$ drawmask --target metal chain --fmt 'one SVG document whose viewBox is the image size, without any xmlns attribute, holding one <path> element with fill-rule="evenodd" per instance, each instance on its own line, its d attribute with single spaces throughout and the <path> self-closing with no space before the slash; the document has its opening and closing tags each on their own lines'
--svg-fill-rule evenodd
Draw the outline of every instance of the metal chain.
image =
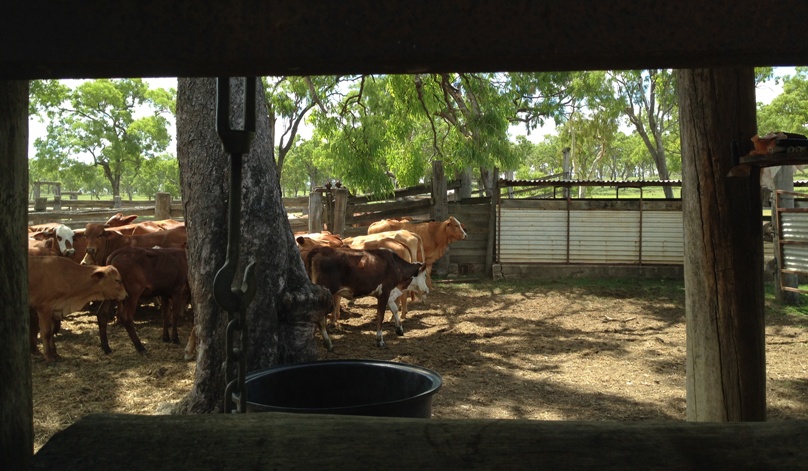
<svg viewBox="0 0 808 471">
<path fill-rule="evenodd" d="M 245 78 L 244 109 L 244 130 L 235 130 L 230 127 L 230 78 L 220 76 L 217 80 L 216 129 L 222 142 L 224 150 L 230 154 L 230 177 L 228 219 L 228 235 L 227 256 L 224 264 L 217 273 L 214 280 L 214 296 L 220 307 L 228 312 L 228 322 L 226 330 L 226 349 L 224 411 L 228 413 L 237 412 L 242 413 L 246 412 L 247 395 L 245 387 L 246 367 L 246 354 L 248 347 L 248 335 L 246 319 L 246 309 L 255 294 L 254 271 L 254 262 L 249 263 L 245 269 L 241 287 L 233 287 L 240 253 L 240 227 L 241 205 L 242 155 L 248 152 L 255 132 L 256 78 Z"/>
</svg>

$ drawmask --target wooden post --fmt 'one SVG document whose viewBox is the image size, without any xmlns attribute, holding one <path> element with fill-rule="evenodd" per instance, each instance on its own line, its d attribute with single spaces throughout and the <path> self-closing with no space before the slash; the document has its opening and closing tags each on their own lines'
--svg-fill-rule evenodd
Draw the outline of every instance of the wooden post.
<svg viewBox="0 0 808 471">
<path fill-rule="evenodd" d="M 490 198 L 489 209 L 488 234 L 486 253 L 485 272 L 487 276 L 493 277 L 493 264 L 495 260 L 494 250 L 496 239 L 497 213 L 497 209 L 499 205 L 500 194 L 499 177 L 499 172 L 498 168 L 494 168 L 493 173 L 493 193 Z M 510 190 L 514 187 L 508 186 Z"/>
<path fill-rule="evenodd" d="M 309 222 L 308 230 L 312 233 L 320 233 L 323 229 L 323 198 L 322 189 L 315 189 L 310 193 L 309 202 L 309 213 L 308 224 Z"/>
<path fill-rule="evenodd" d="M 689 421 L 761 421 L 766 419 L 763 266 L 759 170 L 754 168 L 749 177 L 727 177 L 736 157 L 731 154 L 732 142 L 742 143 L 741 155 L 751 149 L 750 137 L 756 133 L 754 69 L 744 68 L 677 70 L 682 148 L 683 185 L 682 190 L 684 235 L 687 345 L 686 374 L 687 407 L 686 416 Z"/>
<path fill-rule="evenodd" d="M 46 211 L 47 207 L 47 198 L 45 197 L 36 197 L 34 201 L 34 211 L 38 212 L 45 211 Z"/>
<path fill-rule="evenodd" d="M 61 211 L 62 207 L 61 206 L 61 195 L 54 195 L 53 210 L 56 211 Z"/>
<path fill-rule="evenodd" d="M 449 216 L 448 206 L 447 183 L 445 177 L 443 163 L 442 161 L 433 161 L 433 168 L 432 194 L 433 206 L 433 210 L 432 217 L 437 221 L 445 221 Z M 435 262 L 432 269 L 432 274 L 438 276 L 445 276 L 448 274 L 449 256 L 450 251 L 448 248 L 445 255 Z"/>
<path fill-rule="evenodd" d="M 334 191 L 334 221 L 332 233 L 342 236 L 344 236 L 345 227 L 346 223 L 348 194 L 347 188 L 336 188 Z"/>
<path fill-rule="evenodd" d="M 155 196 L 155 220 L 163 220 L 171 218 L 171 197 L 170 193 L 164 192 L 158 192 Z"/>
<path fill-rule="evenodd" d="M 779 242 L 781 231 L 780 214 L 774 209 L 779 208 L 794 208 L 794 197 L 789 194 L 777 195 L 777 190 L 782 190 L 790 192 L 794 192 L 793 179 L 793 166 L 787 165 L 779 168 L 774 179 L 774 197 L 777 202 L 772 209 L 772 224 L 774 228 L 774 248 L 780 247 Z M 784 286 L 798 288 L 798 276 L 793 274 L 785 274 L 780 271 L 784 265 L 784 261 L 780 250 L 774 250 L 777 267 L 774 274 L 775 296 L 777 301 L 786 304 L 794 305 L 799 303 L 800 297 L 799 293 L 780 289 Z"/>
<path fill-rule="evenodd" d="M 115 195 L 117 196 L 113 196 L 113 209 L 120 209 L 122 206 L 122 200 L 120 195 Z"/>
<path fill-rule="evenodd" d="M 28 141 L 28 81 L 0 81 L 0 142 L 0 244 L 6 248 L 3 255 L 3 270 L 7 275 L 0 278 L 0 297 L 3 301 L 0 311 L 0 399 L 0 462 L 4 469 L 29 469 L 34 445 L 31 359 L 28 344 L 29 319 L 27 301 L 27 256 L 20 241 L 24 240 L 27 223 Z"/>
<path fill-rule="evenodd" d="M 35 182 L 33 183 L 34 189 L 34 198 L 40 198 L 41 196 L 41 185 L 39 182 Z"/>
</svg>

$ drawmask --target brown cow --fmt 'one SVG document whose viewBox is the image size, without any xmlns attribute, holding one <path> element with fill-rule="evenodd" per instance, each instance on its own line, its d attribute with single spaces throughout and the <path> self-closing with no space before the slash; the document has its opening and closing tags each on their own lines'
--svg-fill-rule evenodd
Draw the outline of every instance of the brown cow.
<svg viewBox="0 0 808 471">
<path fill-rule="evenodd" d="M 86 254 L 81 263 L 102 265 L 108 256 L 118 249 L 124 247 L 136 247 L 151 248 L 155 247 L 168 248 L 184 248 L 187 241 L 187 235 L 185 225 L 164 231 L 128 236 L 114 230 L 107 230 L 105 224 L 87 223 L 84 234 L 87 240 Z"/>
<path fill-rule="evenodd" d="M 177 221 L 173 219 L 169 219 L 153 221 L 144 221 L 137 223 L 132 222 L 138 215 L 124 216 L 119 212 L 107 220 L 105 224 L 108 228 L 112 228 L 125 235 L 135 235 L 161 231 L 171 229 L 178 227 L 184 226 L 184 222 Z"/>
<path fill-rule="evenodd" d="M 160 297 L 163 320 L 163 341 L 168 342 L 179 343 L 177 328 L 178 319 L 185 311 L 190 299 L 190 290 L 187 277 L 188 269 L 185 249 L 163 248 L 156 249 L 135 247 L 124 247 L 113 252 L 106 260 L 106 264 L 115 267 L 119 272 L 129 296 L 124 302 L 118 304 L 118 319 L 123 325 L 137 351 L 144 352 L 145 348 L 136 333 L 133 320 L 135 312 L 141 297 Z M 101 345 L 105 353 L 111 353 L 106 332 L 107 316 L 101 315 L 98 322 Z M 168 330 L 170 322 L 172 330 L 170 337 Z"/>
<path fill-rule="evenodd" d="M 421 237 L 424 247 L 424 254 L 428 277 L 431 281 L 432 265 L 444 255 L 450 244 L 458 240 L 466 239 L 467 235 L 461 223 L 455 217 L 449 217 L 446 221 L 440 222 L 435 221 L 418 223 L 405 222 L 387 219 L 375 222 L 368 227 L 368 235 L 387 231 L 404 229 L 416 233 Z"/>
<path fill-rule="evenodd" d="M 28 256 L 28 297 L 29 309 L 36 313 L 38 329 L 32 323 L 30 331 L 32 348 L 36 348 L 36 335 L 39 329 L 43 345 L 46 362 L 55 361 L 58 357 L 53 336 L 54 321 L 60 321 L 62 316 L 78 310 L 92 300 L 124 300 L 127 295 L 120 275 L 115 267 L 83 266 L 62 257 L 44 257 Z"/>
<path fill-rule="evenodd" d="M 406 262 L 389 250 L 357 250 L 346 248 L 318 247 L 311 250 L 306 259 L 306 267 L 313 283 L 327 288 L 332 294 L 350 298 L 372 296 L 377 299 L 376 334 L 378 347 L 384 347 L 382 327 L 386 306 L 390 307 L 396 327 L 396 334 L 400 336 L 404 334 L 395 301 L 405 289 L 428 292 L 425 280 L 425 268 L 423 264 Z M 320 323 L 320 328 L 325 343 L 330 352 L 334 347 L 326 331 L 326 320 L 324 315 Z"/>
</svg>

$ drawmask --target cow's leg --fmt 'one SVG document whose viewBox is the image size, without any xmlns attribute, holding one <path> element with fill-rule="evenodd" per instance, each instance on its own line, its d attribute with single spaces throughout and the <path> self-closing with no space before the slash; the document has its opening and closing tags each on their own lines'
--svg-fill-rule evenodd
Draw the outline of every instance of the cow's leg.
<svg viewBox="0 0 808 471">
<path fill-rule="evenodd" d="M 334 326 L 337 331 L 342 331 L 342 328 L 339 322 L 340 318 L 340 311 L 341 295 L 337 294 L 333 294 L 333 299 L 334 305 L 333 310 L 331 316 Z"/>
<path fill-rule="evenodd" d="M 112 351 L 109 345 L 108 340 L 107 328 L 112 312 L 112 301 L 103 301 L 96 311 L 96 315 L 99 333 L 99 336 L 101 347 L 105 354 L 110 354 Z"/>
<path fill-rule="evenodd" d="M 396 335 L 401 336 L 405 335 L 402 327 L 398 312 L 398 308 L 396 304 L 396 300 L 404 297 L 402 292 L 398 288 L 394 288 L 391 292 L 388 299 L 388 305 L 390 308 L 395 325 L 395 331 Z"/>
<path fill-rule="evenodd" d="M 377 325 L 376 340 L 378 347 L 382 348 L 386 347 L 383 337 L 382 325 L 387 302 L 387 301 L 383 295 L 379 295 L 377 303 Z"/>
<path fill-rule="evenodd" d="M 29 337 L 30 347 L 31 353 L 37 355 L 42 355 L 38 347 L 39 322 L 37 313 L 34 311 L 29 311 Z"/>
<path fill-rule="evenodd" d="M 45 309 L 47 310 L 38 312 L 38 320 L 43 346 L 45 361 L 49 363 L 57 360 L 58 358 L 53 337 L 53 309 Z"/>
<path fill-rule="evenodd" d="M 161 306 L 161 310 L 163 318 L 163 341 L 166 342 L 179 343 L 179 339 L 177 329 L 177 322 L 179 315 L 179 309 L 177 297 L 169 298 L 165 296 L 159 297 Z M 169 325 L 171 328 L 171 335 L 169 335 Z"/>
<path fill-rule="evenodd" d="M 119 309 L 118 316 L 119 320 L 123 325 L 133 344 L 137 351 L 142 353 L 146 350 L 139 338 L 135 330 L 133 319 L 136 308 L 141 294 L 137 292 L 137 296 L 130 294 L 123 303 L 119 303 Z"/>
<path fill-rule="evenodd" d="M 404 291 L 398 298 L 396 303 L 399 309 L 400 314 L 400 318 L 403 320 L 408 312 L 408 299 L 410 295 L 411 291 Z"/>
<path fill-rule="evenodd" d="M 196 326 L 192 325 L 188 340 L 185 349 L 184 354 L 184 358 L 186 361 L 193 360 L 196 355 Z"/>
<path fill-rule="evenodd" d="M 323 340 L 325 346 L 329 352 L 333 351 L 333 343 L 328 335 L 326 327 L 327 323 L 327 315 L 323 315 L 319 321 L 320 329 Z"/>
</svg>

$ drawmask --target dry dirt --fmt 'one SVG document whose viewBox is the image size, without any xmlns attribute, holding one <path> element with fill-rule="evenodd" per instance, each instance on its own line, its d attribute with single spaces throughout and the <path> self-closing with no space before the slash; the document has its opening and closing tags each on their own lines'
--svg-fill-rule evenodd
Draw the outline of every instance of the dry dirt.
<svg viewBox="0 0 808 471">
<path fill-rule="evenodd" d="M 397 338 L 389 321 L 385 323 L 386 350 L 375 347 L 374 308 L 369 298 L 359 300 L 349 308 L 343 300 L 343 332 L 332 332 L 335 350 L 332 354 L 320 347 L 321 359 L 368 358 L 406 362 L 429 368 L 441 374 L 445 384 L 432 403 L 434 418 L 494 418 L 560 420 L 668 421 L 685 419 L 685 335 L 684 292 L 681 282 L 614 280 L 606 282 L 515 282 L 467 281 L 437 283 L 425 301 L 414 302 L 404 323 L 405 335 Z M 182 360 L 182 346 L 162 343 L 160 313 L 144 308 L 137 319 L 137 329 L 149 354 L 138 355 L 121 327 L 110 326 L 111 355 L 104 355 L 99 347 L 95 317 L 89 313 L 74 313 L 64 323 L 56 344 L 62 360 L 50 368 L 39 357 L 33 360 L 34 418 L 36 450 L 52 435 L 90 412 L 154 414 L 185 395 L 192 387 L 194 364 Z M 769 420 L 808 419 L 808 317 L 783 315 L 778 307 L 767 301 L 767 398 Z M 187 338 L 189 322 L 185 321 L 180 332 L 182 341 Z"/>
</svg>

